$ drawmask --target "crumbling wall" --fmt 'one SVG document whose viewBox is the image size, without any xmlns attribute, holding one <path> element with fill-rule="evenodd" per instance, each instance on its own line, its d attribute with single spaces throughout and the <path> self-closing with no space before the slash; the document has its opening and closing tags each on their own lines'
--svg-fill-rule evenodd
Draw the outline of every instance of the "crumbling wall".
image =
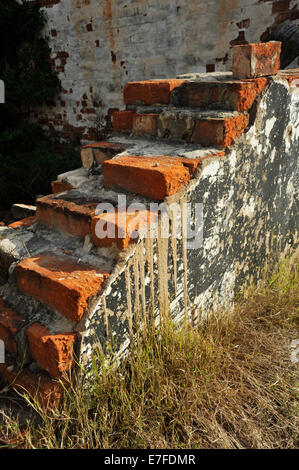
<svg viewBox="0 0 299 470">
<path fill-rule="evenodd" d="M 39 0 L 40 7 L 45 8 L 49 19 L 47 29 L 50 39 L 52 65 L 57 71 L 62 82 L 63 91 L 57 100 L 32 116 L 47 130 L 56 130 L 65 139 L 77 137 L 84 140 L 99 140 L 106 123 L 106 116 L 121 105 L 122 90 L 126 82 L 153 78 L 174 77 L 181 73 L 230 70 L 231 66 L 231 49 L 233 45 L 259 41 L 272 27 L 288 19 L 299 23 L 298 0 L 188 0 L 84 0 Z"/>
</svg>

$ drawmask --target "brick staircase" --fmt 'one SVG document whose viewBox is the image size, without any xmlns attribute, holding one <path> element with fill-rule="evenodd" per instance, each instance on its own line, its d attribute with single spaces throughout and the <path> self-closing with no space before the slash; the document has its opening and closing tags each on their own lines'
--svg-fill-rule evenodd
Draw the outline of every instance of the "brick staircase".
<svg viewBox="0 0 299 470">
<path fill-rule="evenodd" d="M 135 248 L 137 241 L 129 224 L 133 216 L 125 212 L 131 202 L 143 202 L 148 208 L 151 201 L 166 201 L 184 192 L 210 162 L 226 158 L 235 140 L 247 130 L 251 121 L 250 114 L 254 104 L 273 79 L 268 77 L 237 80 L 226 74 L 201 74 L 174 80 L 158 80 L 128 83 L 124 90 L 125 110 L 113 113 L 113 135 L 105 142 L 96 142 L 82 147 L 82 168 L 60 175 L 52 185 L 53 193 L 36 200 L 36 217 L 31 217 L 7 227 L 0 227 L 0 270 L 6 270 L 8 282 L 0 288 L 0 338 L 5 342 L 7 362 L 0 365 L 0 375 L 17 389 L 38 395 L 43 402 L 54 403 L 62 397 L 62 386 L 56 379 L 61 379 L 72 370 L 80 348 L 81 333 L 118 268 L 121 259 L 126 259 L 126 253 Z M 104 203 L 116 208 L 119 195 L 127 195 L 126 206 L 117 208 L 115 218 L 108 212 L 97 215 L 96 206 Z M 98 220 L 115 228 L 113 236 L 98 238 L 96 232 Z M 138 230 L 145 229 L 157 219 L 146 209 L 139 217 Z M 287 73 L 282 73 L 282 79 L 288 79 Z M 123 211 L 127 216 L 124 223 L 122 215 Z"/>
</svg>

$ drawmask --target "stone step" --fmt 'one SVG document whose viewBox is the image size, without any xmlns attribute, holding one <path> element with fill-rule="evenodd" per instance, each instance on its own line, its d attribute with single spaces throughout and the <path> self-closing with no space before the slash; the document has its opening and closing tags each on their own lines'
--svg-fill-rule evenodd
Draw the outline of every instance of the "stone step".
<svg viewBox="0 0 299 470">
<path fill-rule="evenodd" d="M 221 109 L 231 111 L 236 111 L 241 112 L 250 110 L 258 94 L 264 89 L 268 82 L 268 78 L 259 78 L 240 81 L 234 80 L 222 82 L 220 81 L 211 82 L 193 81 L 187 81 L 180 87 L 175 89 L 171 95 L 171 102 L 174 106 L 181 107 L 193 107 L 209 109 Z"/>
<path fill-rule="evenodd" d="M 14 219 L 18 219 L 16 220 L 27 218 L 35 215 L 36 209 L 36 207 L 31 205 L 23 204 L 13 204 L 11 208 L 11 213 Z"/>
<path fill-rule="evenodd" d="M 52 187 L 52 192 L 55 194 L 77 188 L 82 184 L 89 181 L 88 168 L 81 167 L 77 169 L 66 172 L 58 175 L 57 177 L 57 181 L 53 182 Z"/>
<path fill-rule="evenodd" d="M 249 123 L 249 115 L 246 113 L 242 113 L 219 111 L 210 111 L 202 112 L 187 110 L 182 110 L 176 108 L 174 109 L 164 110 L 157 119 L 157 137 L 172 140 L 184 140 L 191 143 L 198 144 L 204 147 L 214 146 L 218 148 L 225 148 L 230 146 L 238 136 L 244 132 Z"/>
<path fill-rule="evenodd" d="M 55 194 L 65 192 L 75 188 L 74 187 L 68 183 L 65 183 L 57 180 L 51 182 L 52 193 Z"/>
<path fill-rule="evenodd" d="M 32 226 L 26 226 L 20 223 L 16 228 L 0 227 L 0 290 L 1 288 L 1 277 L 8 279 L 9 275 L 10 267 L 24 259 L 39 255 L 49 250 L 59 256 L 66 255 L 70 255 L 79 262 L 81 261 L 97 268 L 111 272 L 114 264 L 115 253 L 107 251 L 103 257 L 89 240 L 90 236 L 84 239 L 71 236 L 68 234 L 65 236 L 60 233 L 38 223 L 36 223 Z"/>
<path fill-rule="evenodd" d="M 127 83 L 124 89 L 124 103 L 127 105 L 139 103 L 140 104 L 145 104 L 149 105 L 156 104 L 160 104 L 164 105 L 170 103 L 171 92 L 177 87 L 181 86 L 184 82 L 184 80 L 176 79 L 166 79 L 162 80 L 144 81 L 135 82 L 131 82 Z"/>
<path fill-rule="evenodd" d="M 8 225 L 9 228 L 18 229 L 16 228 L 25 227 L 29 227 L 36 223 L 37 221 L 37 220 L 36 216 L 32 216 L 24 219 L 19 220 Z"/>
<path fill-rule="evenodd" d="M 70 370 L 74 362 L 73 352 L 76 333 L 59 333 L 51 334 L 49 329 L 37 322 L 32 324 L 20 315 L 13 309 L 8 307 L 0 296 L 0 338 L 4 343 L 6 351 L 14 356 L 25 354 L 25 350 L 18 352 L 18 340 L 16 335 L 24 328 L 28 342 L 28 347 L 32 359 L 36 361 L 39 365 L 53 377 L 60 377 L 62 373 Z"/>
<path fill-rule="evenodd" d="M 91 222 L 92 218 L 95 214 L 96 208 L 101 201 L 96 198 L 93 199 L 77 190 L 72 190 L 62 194 L 45 196 L 36 200 L 37 213 L 37 221 L 47 227 L 54 230 L 67 234 L 80 237 L 84 237 L 90 233 Z"/>
<path fill-rule="evenodd" d="M 64 372 L 68 372 L 72 367 L 74 363 L 74 346 L 76 338 L 76 333 L 67 333 L 51 334 L 47 328 L 36 322 L 27 328 L 26 334 L 29 344 L 29 350 L 32 357 L 35 361 L 53 377 L 60 377 Z"/>
<path fill-rule="evenodd" d="M 108 278 L 110 273 L 104 270 L 99 269 L 84 263 L 78 263 L 78 261 L 68 256 L 58 256 L 50 252 L 45 254 L 45 252 L 34 257 L 22 260 L 15 268 L 16 282 L 19 291 L 27 295 L 35 298 L 57 311 L 74 322 L 80 321 L 82 317 L 87 310 L 93 298 L 100 294 L 104 281 Z"/>
<path fill-rule="evenodd" d="M 82 164 L 83 168 L 91 168 L 94 164 L 98 164 L 98 165 L 102 164 L 104 160 L 110 159 L 126 150 L 127 146 L 119 143 L 113 142 L 102 141 L 96 142 L 83 146 L 81 150 L 81 156 Z"/>
<path fill-rule="evenodd" d="M 144 136 L 153 138 L 166 139 L 170 141 L 184 141 L 206 147 L 214 146 L 220 148 L 224 148 L 230 146 L 239 135 L 243 133 L 249 123 L 249 114 L 245 112 L 241 113 L 229 111 L 217 110 L 210 110 L 206 111 L 196 108 L 178 108 L 169 106 L 155 112 L 151 109 L 147 112 L 141 113 L 140 107 L 137 112 L 132 112 L 132 119 L 130 131 L 134 137 L 140 137 Z M 118 114 L 123 112 L 114 113 L 113 118 Z"/>
<path fill-rule="evenodd" d="M 128 125 L 137 106 L 144 105 L 166 105 L 173 104 L 180 107 L 195 107 L 209 109 L 217 109 L 235 111 L 248 111 L 251 107 L 256 97 L 268 83 L 268 79 L 264 77 L 260 78 L 238 80 L 227 74 L 226 73 L 220 81 L 218 74 L 208 79 L 207 74 L 196 74 L 196 75 L 177 80 L 158 80 L 127 83 L 124 89 L 124 101 L 128 110 L 117 116 L 119 123 L 126 127 L 116 131 L 128 130 Z"/>
<path fill-rule="evenodd" d="M 167 197 L 175 194 L 182 188 L 186 186 L 197 169 L 205 159 L 224 155 L 220 151 L 218 154 L 206 155 L 205 157 L 194 159 L 190 159 L 177 156 L 137 156 L 132 155 L 119 157 L 103 163 L 103 171 L 105 186 L 112 188 L 121 188 L 134 193 L 156 200 L 163 200 Z"/>
<path fill-rule="evenodd" d="M 51 377 L 47 373 L 37 372 L 33 372 L 27 367 L 20 367 L 11 359 L 7 359 L 5 364 L 0 364 L 0 375 L 12 388 L 21 394 L 29 394 L 33 399 L 37 399 L 46 407 L 51 407 L 56 406 L 60 403 L 63 396 L 63 385 L 59 382 Z"/>
<path fill-rule="evenodd" d="M 71 235 L 83 238 L 90 235 L 93 242 L 96 247 L 113 247 L 119 250 L 125 249 L 134 239 L 136 242 L 138 232 L 146 228 L 147 224 L 152 220 L 147 210 L 137 211 L 130 212 L 126 205 L 121 208 L 116 208 L 116 201 L 112 199 L 102 199 L 97 201 L 91 202 L 92 196 L 76 191 L 72 191 L 62 195 L 56 196 L 50 195 L 37 200 L 37 218 L 38 222 L 51 229 L 66 235 Z"/>
<path fill-rule="evenodd" d="M 147 229 L 149 225 L 155 222 L 157 218 L 157 213 L 153 213 L 146 209 L 139 209 L 133 205 L 131 208 L 124 207 L 102 213 L 93 217 L 91 229 L 93 243 L 99 247 L 109 247 L 112 245 L 116 246 L 119 250 L 123 250 L 127 248 L 131 242 L 138 239 L 141 233 Z"/>
</svg>

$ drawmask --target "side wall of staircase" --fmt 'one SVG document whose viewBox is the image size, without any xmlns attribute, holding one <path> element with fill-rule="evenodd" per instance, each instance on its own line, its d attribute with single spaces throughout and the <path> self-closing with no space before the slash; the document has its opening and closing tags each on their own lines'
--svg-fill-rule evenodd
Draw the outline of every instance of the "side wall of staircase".
<svg viewBox="0 0 299 470">
<path fill-rule="evenodd" d="M 168 311 L 176 321 L 182 321 L 186 313 L 195 322 L 199 315 L 206 314 L 212 309 L 232 307 L 236 292 L 250 283 L 260 279 L 266 266 L 273 267 L 279 256 L 294 251 L 298 246 L 298 173 L 299 137 L 299 108 L 289 91 L 288 82 L 275 79 L 260 99 L 253 123 L 248 132 L 240 136 L 224 157 L 215 157 L 201 170 L 198 179 L 192 181 L 187 190 L 176 198 L 177 202 L 188 201 L 192 207 L 199 202 L 203 203 L 202 235 L 202 246 L 196 249 L 188 249 L 188 240 L 179 240 L 175 238 L 152 240 L 148 238 L 139 242 L 122 269 L 110 283 L 91 316 L 87 320 L 82 347 L 82 360 L 87 359 L 91 344 L 100 342 L 103 348 L 106 338 L 114 338 L 118 345 L 117 349 L 121 355 L 128 348 L 132 326 L 139 314 L 149 319 L 154 305 L 156 322 Z"/>
</svg>

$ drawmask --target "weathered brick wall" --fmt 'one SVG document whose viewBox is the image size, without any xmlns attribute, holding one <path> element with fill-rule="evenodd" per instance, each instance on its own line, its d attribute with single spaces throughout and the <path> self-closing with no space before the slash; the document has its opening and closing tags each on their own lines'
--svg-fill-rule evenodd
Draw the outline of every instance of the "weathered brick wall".
<svg viewBox="0 0 299 470">
<path fill-rule="evenodd" d="M 144 79 L 174 77 L 183 73 L 227 70 L 231 68 L 231 49 L 233 45 L 259 41 L 269 29 L 287 19 L 299 22 L 298 0 L 79 0 L 39 0 L 40 5 L 46 9 L 49 19 L 47 27 L 52 51 L 51 58 L 53 66 L 59 73 L 63 89 L 59 98 L 34 116 L 49 131 L 54 129 L 66 138 L 77 137 L 84 140 L 94 140 L 99 138 L 104 118 L 111 109 L 121 106 L 122 90 L 126 82 Z"/>
</svg>

